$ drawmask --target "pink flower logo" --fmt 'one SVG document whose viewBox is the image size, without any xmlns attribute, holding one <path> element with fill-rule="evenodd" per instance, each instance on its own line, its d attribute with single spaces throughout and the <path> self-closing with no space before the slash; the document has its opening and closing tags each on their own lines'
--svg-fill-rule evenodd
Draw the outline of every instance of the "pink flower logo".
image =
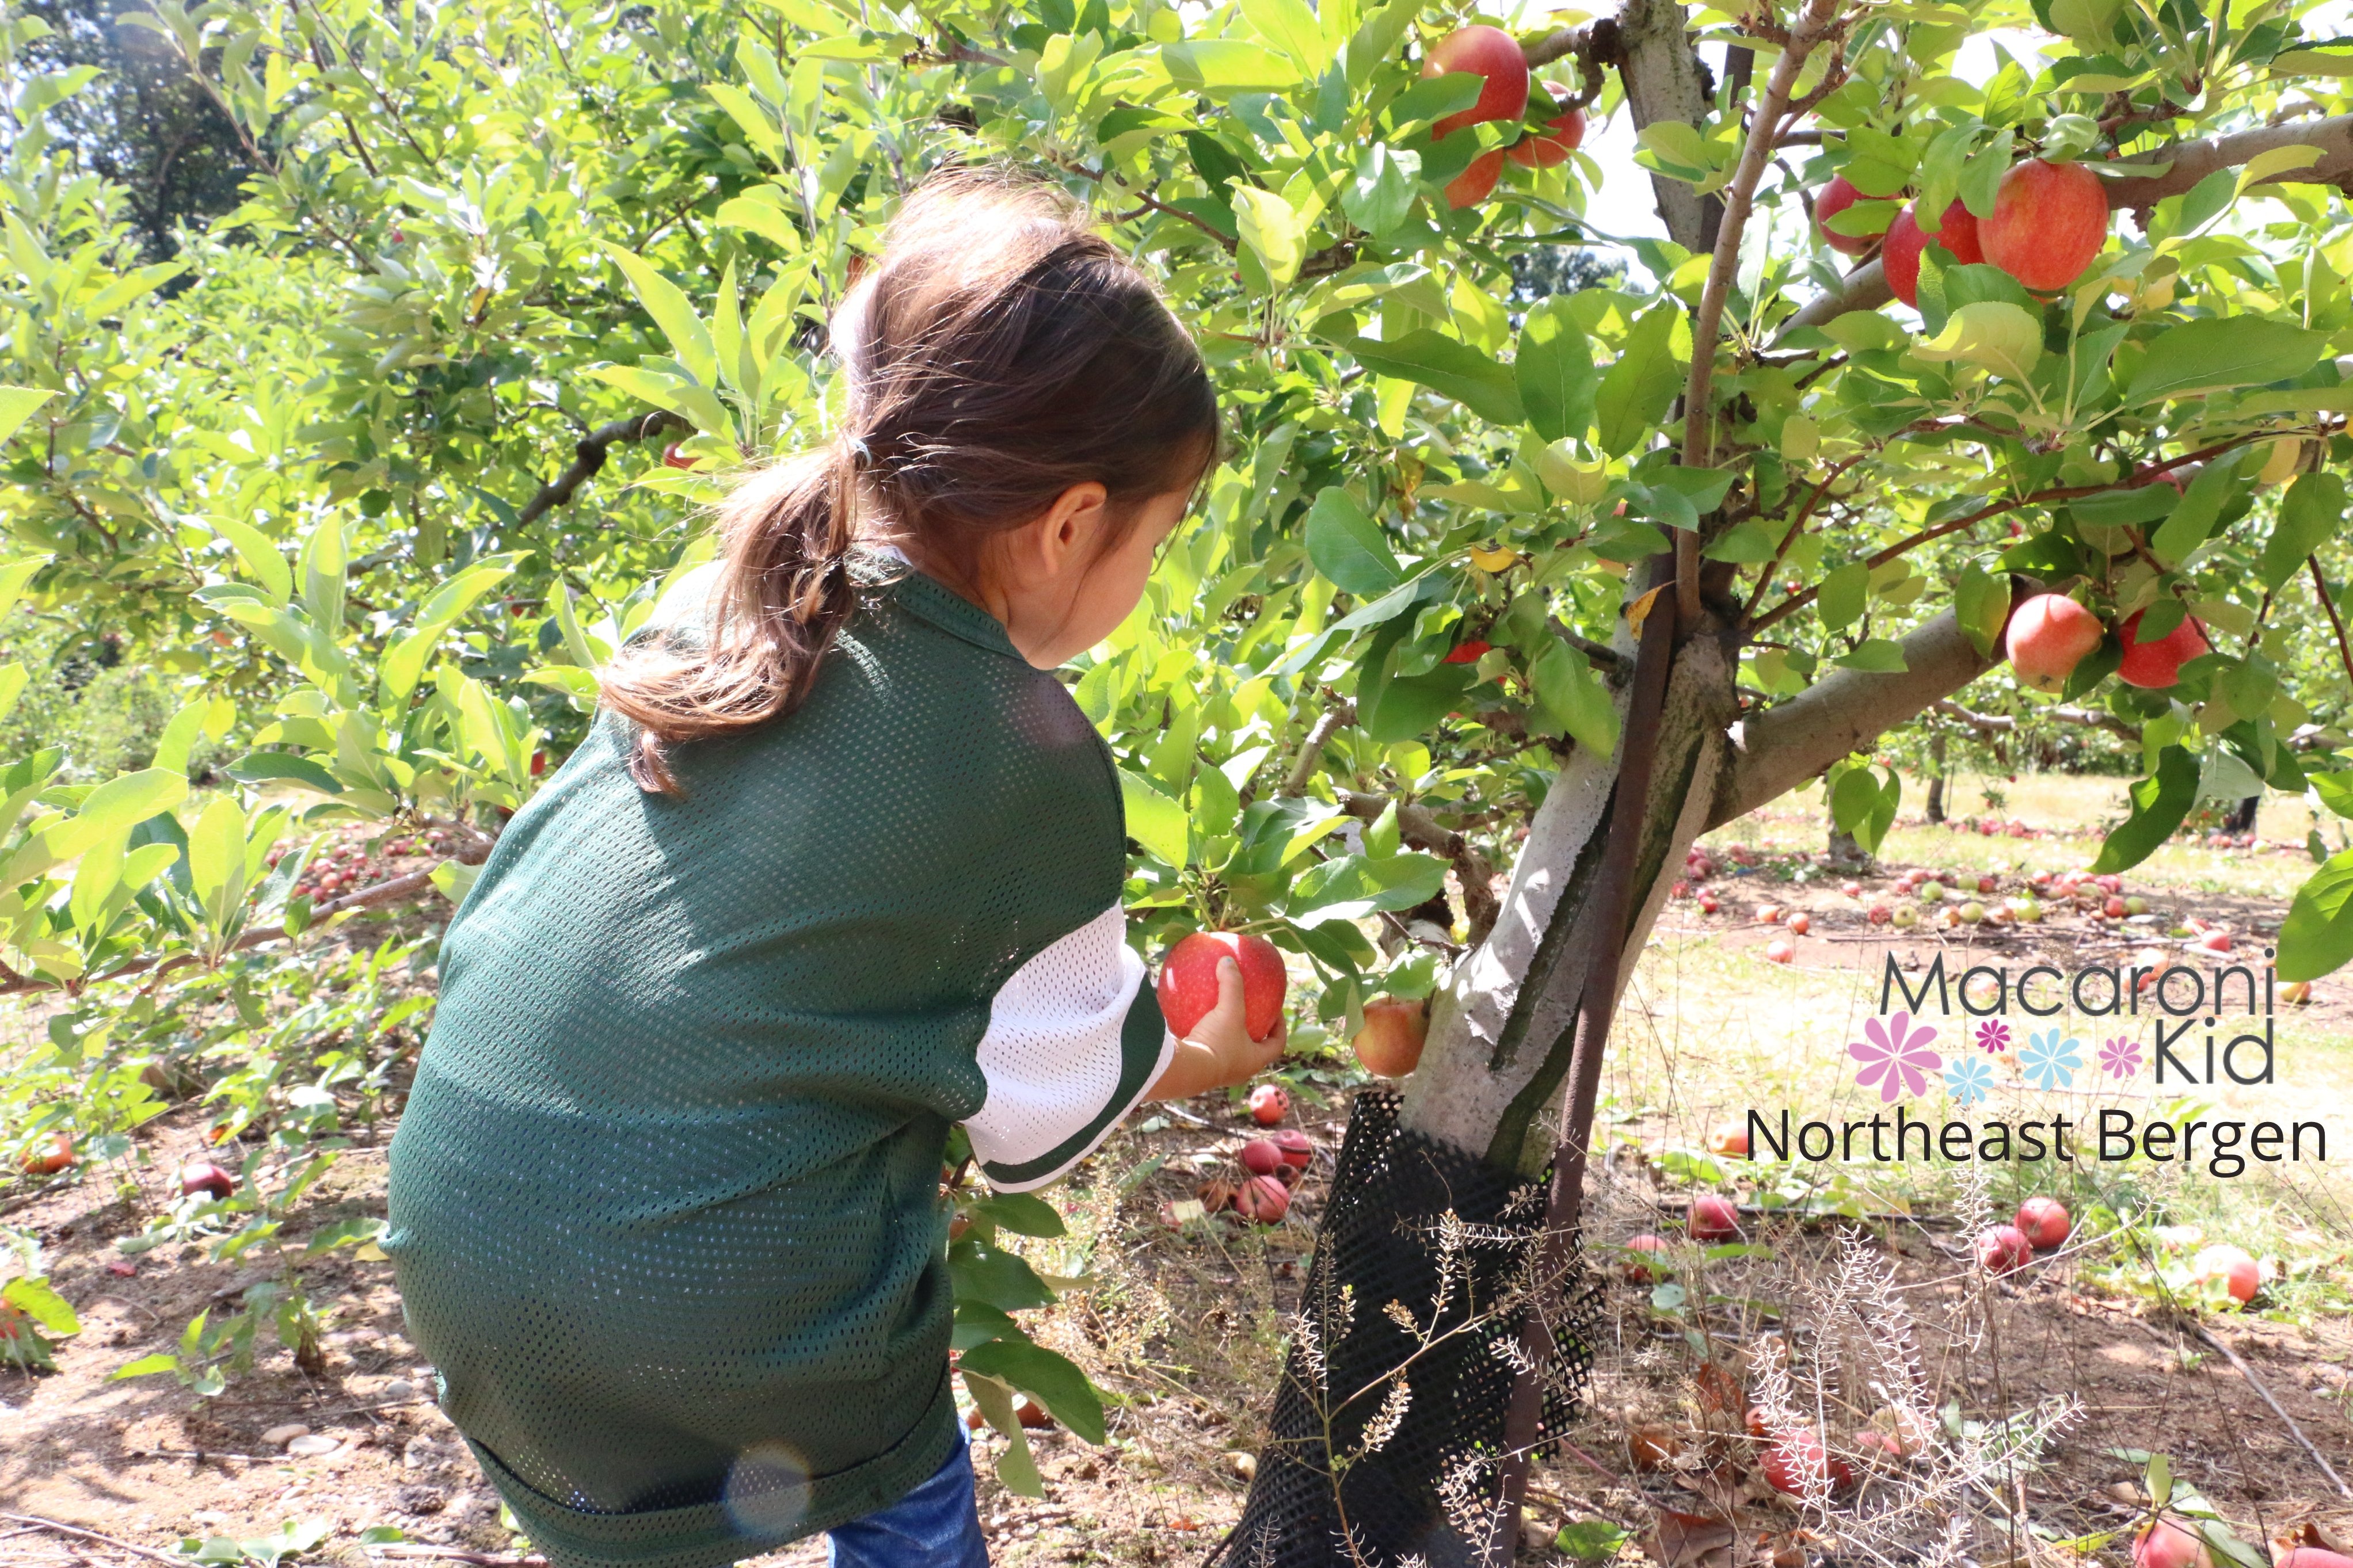
<svg viewBox="0 0 2353 1568">
<path fill-rule="evenodd" d="M 2137 1042 L 2128 1037 L 2112 1037 L 2103 1044 L 2098 1054 L 2098 1068 L 2119 1080 L 2137 1075 L 2143 1064 L 2143 1054 Z"/>
<path fill-rule="evenodd" d="M 1883 1102 L 1892 1103 L 1905 1093 L 1919 1097 L 1926 1092 L 1929 1076 L 1941 1073 L 1943 1063 L 1939 1054 L 1926 1048 L 1937 1033 L 1933 1027 L 1912 1028 L 1909 1012 L 1900 1011 L 1884 1020 L 1871 1018 L 1864 1026 L 1865 1041 L 1851 1043 L 1848 1054 L 1862 1065 L 1854 1081 L 1865 1088 L 1878 1087 Z"/>
<path fill-rule="evenodd" d="M 2007 1023 L 2000 1019 L 1991 1019 L 1978 1025 L 1975 1032 L 1976 1045 L 1989 1054 L 2000 1054 L 2009 1048 L 2013 1037 Z"/>
</svg>

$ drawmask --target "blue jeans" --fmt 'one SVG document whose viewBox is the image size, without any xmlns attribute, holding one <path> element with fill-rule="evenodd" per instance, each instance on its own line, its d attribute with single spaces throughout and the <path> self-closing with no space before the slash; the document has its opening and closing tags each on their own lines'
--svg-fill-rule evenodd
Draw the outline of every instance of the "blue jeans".
<svg viewBox="0 0 2353 1568">
<path fill-rule="evenodd" d="M 974 1477 L 963 1422 L 957 1421 L 957 1447 L 937 1472 L 895 1503 L 831 1531 L 828 1536 L 829 1568 L 989 1568 L 988 1550 L 977 1519 Z"/>
</svg>

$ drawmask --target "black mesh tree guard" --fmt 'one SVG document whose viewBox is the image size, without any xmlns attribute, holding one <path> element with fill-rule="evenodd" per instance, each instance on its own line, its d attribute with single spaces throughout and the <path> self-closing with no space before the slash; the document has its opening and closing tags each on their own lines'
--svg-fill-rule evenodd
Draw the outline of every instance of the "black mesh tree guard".
<svg viewBox="0 0 2353 1568">
<path fill-rule="evenodd" d="M 1260 1460 L 1241 1521 L 1208 1560 L 1223 1568 L 1324 1568 L 1328 1563 L 1392 1568 L 1417 1555 L 1431 1568 L 1482 1563 L 1525 1303 L 1541 1301 L 1555 1330 L 1556 1361 L 1543 1371 L 1546 1394 L 1539 1447 L 1565 1429 L 1589 1370 L 1599 1296 L 1581 1269 L 1549 1283 L 1530 1277 L 1544 1224 L 1545 1187 L 1399 1127 L 1396 1094 L 1370 1089 L 1356 1099 L 1308 1275 L 1301 1320 L 1273 1405 L 1271 1439 Z"/>
</svg>

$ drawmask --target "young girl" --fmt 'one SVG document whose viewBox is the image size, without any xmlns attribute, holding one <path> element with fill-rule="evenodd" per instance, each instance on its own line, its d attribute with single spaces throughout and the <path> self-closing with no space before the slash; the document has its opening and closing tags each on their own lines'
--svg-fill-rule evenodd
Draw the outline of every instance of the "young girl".
<svg viewBox="0 0 2353 1568">
<path fill-rule="evenodd" d="M 560 1564 L 716 1565 L 828 1530 L 835 1563 L 965 1568 L 987 1562 L 948 1373 L 951 1303 L 939 1178 L 949 1127 L 960 1121 L 991 1184 L 1026 1191 L 1067 1172 L 1136 1103 L 1243 1081 L 1282 1050 L 1244 1032 L 1240 976 L 1225 964 L 1220 1005 L 1184 1041 L 1170 1038 L 1124 929 L 1124 816 L 1112 758 L 1051 670 L 1123 622 L 1217 447 L 1215 397 L 1196 351 L 1145 279 L 1050 188 L 965 172 L 932 180 L 909 201 L 832 323 L 845 393 L 836 441 L 747 483 L 722 512 L 723 551 L 702 599 L 604 672 L 605 712 L 577 752 L 509 826 L 445 941 L 438 1015 L 393 1151 L 388 1239 L 413 1337 L 439 1373 L 442 1405 L 534 1543 Z"/>
</svg>

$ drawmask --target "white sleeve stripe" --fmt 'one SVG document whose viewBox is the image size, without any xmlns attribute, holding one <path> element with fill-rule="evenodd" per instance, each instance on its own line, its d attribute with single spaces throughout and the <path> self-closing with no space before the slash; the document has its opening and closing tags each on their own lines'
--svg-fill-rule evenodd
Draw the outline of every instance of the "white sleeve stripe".
<svg viewBox="0 0 2353 1568">
<path fill-rule="evenodd" d="M 1157 1068 L 1135 1086 L 1135 1064 L 1125 1058 L 1144 1043 L 1124 1040 L 1129 1014 L 1145 980 L 1145 965 L 1125 942 L 1125 911 L 1117 905 L 1048 946 L 1018 969 L 992 1000 L 989 1023 L 976 1054 L 987 1083 L 986 1101 L 965 1124 L 985 1174 L 992 1167 L 1019 1175 L 1021 1186 L 1042 1184 L 1084 1155 L 1158 1077 Z M 1033 1182 L 1031 1166 L 1053 1155 L 1051 1172 Z M 1158 1057 L 1165 1063 L 1172 1045 L 1164 1029 Z"/>
</svg>

